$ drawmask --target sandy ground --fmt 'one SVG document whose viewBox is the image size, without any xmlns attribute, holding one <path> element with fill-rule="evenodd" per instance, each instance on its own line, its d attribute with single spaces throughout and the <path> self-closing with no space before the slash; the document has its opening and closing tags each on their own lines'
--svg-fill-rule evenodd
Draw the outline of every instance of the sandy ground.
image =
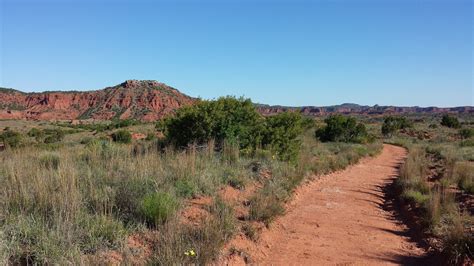
<svg viewBox="0 0 474 266">
<path fill-rule="evenodd" d="M 409 238 L 406 227 L 397 219 L 390 205 L 385 198 L 384 188 L 391 182 L 397 173 L 397 167 L 407 154 L 403 148 L 389 145 L 385 145 L 381 154 L 374 158 L 364 159 L 358 164 L 339 172 L 322 177 L 303 186 L 297 190 L 294 200 L 289 204 L 287 213 L 276 221 L 269 230 L 263 232 L 260 240 L 251 255 L 254 264 L 265 265 L 369 265 L 394 264 L 418 264 L 425 251 Z"/>
</svg>

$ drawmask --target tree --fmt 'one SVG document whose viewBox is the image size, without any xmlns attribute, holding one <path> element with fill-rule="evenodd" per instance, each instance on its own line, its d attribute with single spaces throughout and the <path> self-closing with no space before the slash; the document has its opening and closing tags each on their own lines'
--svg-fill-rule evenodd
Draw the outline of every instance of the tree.
<svg viewBox="0 0 474 266">
<path fill-rule="evenodd" d="M 249 99 L 230 97 L 226 97 L 213 101 L 201 101 L 194 105 L 181 108 L 177 111 L 175 115 L 166 119 L 161 126 L 164 130 L 165 135 L 169 141 L 179 147 L 184 147 L 193 143 L 201 144 L 206 143 L 212 139 L 216 140 L 218 145 L 222 145 L 224 140 L 229 142 L 238 144 L 242 148 L 255 148 L 261 141 L 262 136 L 263 117 L 258 113 L 253 104 Z"/>
</svg>

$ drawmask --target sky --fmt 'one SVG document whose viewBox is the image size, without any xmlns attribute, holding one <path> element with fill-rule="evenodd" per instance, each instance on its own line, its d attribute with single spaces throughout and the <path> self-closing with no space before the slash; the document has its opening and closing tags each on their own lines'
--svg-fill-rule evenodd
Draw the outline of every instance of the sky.
<svg viewBox="0 0 474 266">
<path fill-rule="evenodd" d="M 0 0 L 0 86 L 18 89 L 26 92 L 52 90 L 93 90 L 115 85 L 129 79 L 159 80 L 191 96 L 209 99 L 227 95 L 244 96 L 260 103 L 294 106 L 313 105 L 317 106 L 347 103 L 412 106 L 449 106 L 474 105 L 473 80 L 473 4 L 471 0 L 269 0 L 177 0 L 173 1 L 117 0 Z"/>
</svg>

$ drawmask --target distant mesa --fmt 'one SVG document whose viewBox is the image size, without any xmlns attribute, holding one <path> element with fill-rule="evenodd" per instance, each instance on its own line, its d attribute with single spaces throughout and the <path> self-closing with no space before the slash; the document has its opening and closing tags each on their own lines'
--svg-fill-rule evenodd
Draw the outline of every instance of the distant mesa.
<svg viewBox="0 0 474 266">
<path fill-rule="evenodd" d="M 0 88 L 0 119 L 58 120 L 69 120 L 75 123 L 81 120 L 137 119 L 143 121 L 154 121 L 172 113 L 180 107 L 192 104 L 196 99 L 182 93 L 176 89 L 158 81 L 150 80 L 127 80 L 118 85 L 94 91 L 52 91 L 36 93 L 25 93 L 14 89 Z M 367 106 L 350 103 L 346 103 L 339 105 L 318 107 L 314 106 L 293 107 L 256 104 L 258 110 L 264 115 L 271 115 L 286 111 L 299 111 L 308 116 L 322 116 L 335 113 L 348 114 L 382 115 L 391 114 L 418 113 L 474 113 L 474 107 L 470 106 L 446 108 L 426 107 Z"/>
<path fill-rule="evenodd" d="M 76 91 L 68 92 L 62 92 L 58 91 L 37 93 L 25 93 L 12 89 L 0 88 L 0 119 L 22 119 L 45 120 L 78 120 L 91 119 L 95 120 L 124 119 L 136 119 L 144 121 L 153 121 L 159 119 L 180 107 L 194 103 L 195 99 L 182 93 L 166 84 L 150 80 L 128 80 L 118 85 L 100 90 L 80 92 Z"/>
</svg>

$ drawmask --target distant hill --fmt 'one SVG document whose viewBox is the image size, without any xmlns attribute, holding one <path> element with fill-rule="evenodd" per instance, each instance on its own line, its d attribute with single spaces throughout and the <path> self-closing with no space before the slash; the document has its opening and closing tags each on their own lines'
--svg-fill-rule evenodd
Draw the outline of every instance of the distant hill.
<svg viewBox="0 0 474 266">
<path fill-rule="evenodd" d="M 332 114 L 346 114 L 377 115 L 400 114 L 408 114 L 412 113 L 425 114 L 450 113 L 459 114 L 474 114 L 474 106 L 448 107 L 449 108 L 432 107 L 420 107 L 416 106 L 412 107 L 384 106 L 375 105 L 371 106 L 360 105 L 351 103 L 346 103 L 339 105 L 318 107 L 316 106 L 291 107 L 283 106 L 274 106 L 259 104 L 257 106 L 259 112 L 265 115 L 271 115 L 286 111 L 299 111 L 308 116 L 322 116 Z"/>
<path fill-rule="evenodd" d="M 25 93 L 14 89 L 0 88 L 0 119 L 64 120 L 77 120 L 88 119 L 99 120 L 122 119 L 137 119 L 143 121 L 155 121 L 183 106 L 192 104 L 196 99 L 181 93 L 176 89 L 156 81 L 142 80 L 128 80 L 118 85 L 95 91 L 52 91 L 37 93 Z M 283 106 L 273 106 L 261 104 L 256 104 L 258 111 L 264 115 L 270 115 L 286 111 L 299 111 L 308 116 L 322 116 L 335 113 L 346 114 L 384 115 L 391 114 L 424 113 L 428 114 L 443 113 L 474 114 L 474 106 L 468 106 L 447 108 L 427 107 L 367 106 L 349 103 L 339 105 L 318 107 L 314 106 L 293 107 Z"/>
<path fill-rule="evenodd" d="M 47 120 L 64 120 L 87 119 L 106 120 L 115 118 L 122 119 L 132 118 L 147 121 L 157 120 L 182 106 L 191 104 L 194 99 L 165 84 L 155 81 L 128 80 L 118 85 L 100 90 L 83 92 L 73 91 L 63 92 L 59 91 L 36 93 L 25 93 L 12 89 L 0 88 L 0 119 L 24 119 Z"/>
</svg>

